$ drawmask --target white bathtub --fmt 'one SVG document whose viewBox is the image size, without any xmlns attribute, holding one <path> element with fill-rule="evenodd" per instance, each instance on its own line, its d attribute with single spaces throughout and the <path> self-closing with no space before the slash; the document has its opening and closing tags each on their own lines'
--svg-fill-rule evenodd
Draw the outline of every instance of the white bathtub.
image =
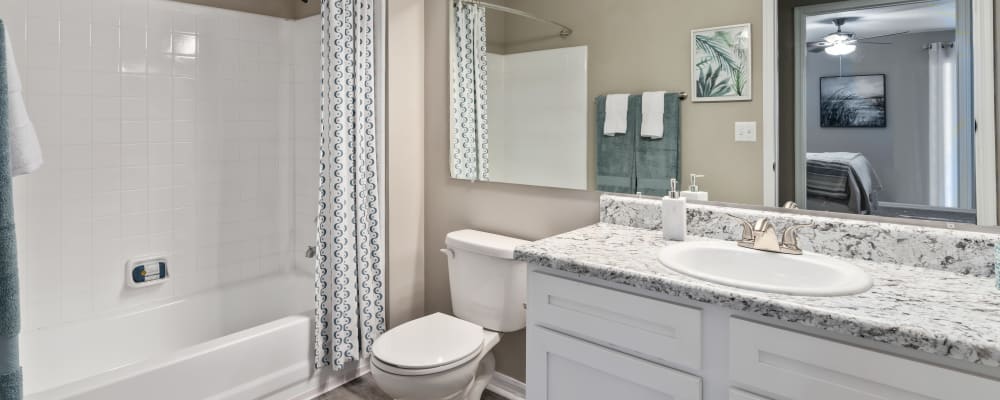
<svg viewBox="0 0 1000 400">
<path fill-rule="evenodd" d="M 282 400 L 307 398 L 355 377 L 363 368 L 357 367 L 335 375 L 329 371 L 315 374 L 312 368 L 312 277 L 301 275 L 276 275 L 261 278 L 123 315 L 86 321 L 22 335 L 22 362 L 25 374 L 25 390 L 28 400 L 70 399 L 79 400 L 106 400 L 271 399 Z"/>
</svg>

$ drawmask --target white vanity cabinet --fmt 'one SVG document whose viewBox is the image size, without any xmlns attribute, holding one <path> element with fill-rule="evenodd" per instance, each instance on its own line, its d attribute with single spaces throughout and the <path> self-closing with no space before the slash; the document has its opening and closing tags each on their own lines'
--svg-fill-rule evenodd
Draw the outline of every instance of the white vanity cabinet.
<svg viewBox="0 0 1000 400">
<path fill-rule="evenodd" d="M 566 400 L 607 399 L 657 399 L 700 400 L 702 383 L 699 377 L 668 367 L 672 362 L 695 369 L 700 368 L 701 322 L 698 310 L 539 273 L 531 273 L 529 280 L 529 317 L 527 359 L 528 395 L 529 399 Z"/>
<path fill-rule="evenodd" d="M 708 400 L 894 400 L 899 399 L 1000 400 L 1000 380 L 929 363 L 756 322 L 713 305 L 694 306 L 675 303 L 668 298 L 612 289 L 587 280 L 557 276 L 531 267 L 528 280 L 527 400 L 641 400 L 645 399 Z"/>
</svg>

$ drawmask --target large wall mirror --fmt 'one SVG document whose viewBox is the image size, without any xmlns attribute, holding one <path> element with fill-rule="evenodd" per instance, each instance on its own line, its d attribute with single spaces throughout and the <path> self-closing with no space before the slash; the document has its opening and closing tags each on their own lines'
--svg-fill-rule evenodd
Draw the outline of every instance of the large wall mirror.
<svg viewBox="0 0 1000 400">
<path fill-rule="evenodd" d="M 791 201 L 808 210 L 993 226 L 997 221 L 997 176 L 995 126 L 994 4 L 992 0 L 745 0 L 625 0 L 451 0 L 451 175 L 457 179 L 658 196 L 664 195 L 674 179 L 690 198 L 770 207 Z"/>
</svg>

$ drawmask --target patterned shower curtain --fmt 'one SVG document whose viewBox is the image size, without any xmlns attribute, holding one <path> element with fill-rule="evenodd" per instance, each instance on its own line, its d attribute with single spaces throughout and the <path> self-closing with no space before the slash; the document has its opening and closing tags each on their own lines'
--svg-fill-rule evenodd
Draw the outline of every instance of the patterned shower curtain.
<svg viewBox="0 0 1000 400">
<path fill-rule="evenodd" d="M 454 60 L 452 72 L 452 149 L 452 177 L 458 179 L 481 180 L 489 180 L 488 150 L 487 97 L 487 76 L 486 12 L 483 6 L 464 0 L 453 0 L 455 17 Z"/>
<path fill-rule="evenodd" d="M 376 127 L 375 10 L 377 0 L 323 0 L 322 7 L 322 106 L 319 195 L 317 226 L 315 366 L 319 368 L 330 365 L 339 370 L 349 363 L 368 358 L 373 341 L 385 330 L 385 265 L 381 197 L 379 147 L 381 139 Z"/>
</svg>

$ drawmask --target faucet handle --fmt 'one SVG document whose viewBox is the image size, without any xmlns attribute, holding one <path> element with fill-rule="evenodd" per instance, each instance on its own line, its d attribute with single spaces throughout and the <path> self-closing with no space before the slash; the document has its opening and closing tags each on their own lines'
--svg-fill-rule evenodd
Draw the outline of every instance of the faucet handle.
<svg viewBox="0 0 1000 400">
<path fill-rule="evenodd" d="M 770 220 L 766 218 L 760 218 L 754 223 L 753 230 L 756 232 L 763 232 L 774 227 Z"/>
<path fill-rule="evenodd" d="M 798 230 L 802 228 L 816 226 L 812 223 L 807 224 L 799 224 L 788 227 L 785 229 L 782 235 L 782 239 L 780 246 L 784 252 L 791 254 L 801 254 L 802 250 L 798 246 L 798 239 L 796 234 Z"/>
</svg>

